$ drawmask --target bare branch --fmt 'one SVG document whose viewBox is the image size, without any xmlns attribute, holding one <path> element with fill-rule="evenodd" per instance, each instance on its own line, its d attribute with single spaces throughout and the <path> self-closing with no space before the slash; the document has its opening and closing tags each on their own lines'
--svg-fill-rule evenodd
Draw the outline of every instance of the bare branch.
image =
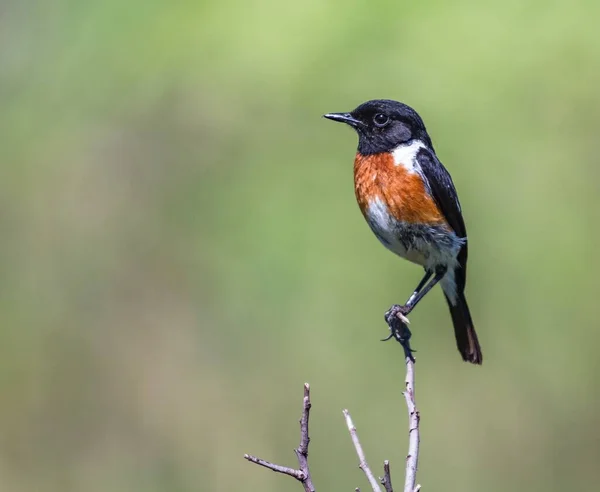
<svg viewBox="0 0 600 492">
<path fill-rule="evenodd" d="M 421 486 L 416 484 L 416 477 L 418 465 L 420 437 L 419 432 L 420 415 L 416 406 L 414 384 L 415 380 L 414 361 L 409 342 L 411 335 L 407 325 L 408 319 L 402 315 L 401 306 L 393 306 L 386 314 L 385 318 L 389 325 L 391 336 L 387 339 L 394 338 L 403 346 L 406 359 L 406 374 L 404 395 L 408 411 L 409 421 L 409 447 L 406 464 L 404 492 L 420 492 Z M 298 469 L 278 465 L 248 454 L 244 455 L 245 459 L 275 472 L 291 476 L 302 483 L 305 492 L 315 492 L 310 473 L 308 461 L 308 449 L 310 441 L 309 432 L 309 416 L 311 407 L 310 394 L 310 387 L 307 382 L 304 387 L 303 409 L 300 421 L 300 442 L 298 448 L 294 450 L 299 464 Z M 359 461 L 359 467 L 365 474 L 373 492 L 382 492 L 380 485 L 369 467 L 355 426 L 347 409 L 343 412 Z M 393 492 L 389 463 L 386 459 L 384 463 L 384 477 L 379 479 L 386 492 Z M 355 492 L 361 492 L 356 487 Z"/>
<path fill-rule="evenodd" d="M 410 357 L 406 357 L 406 364 L 407 370 L 406 374 L 404 395 L 408 409 L 409 425 L 409 449 L 406 461 L 405 481 L 404 492 L 418 492 L 420 485 L 416 485 L 416 477 L 418 465 L 420 438 L 419 425 L 420 419 L 420 415 L 415 402 L 415 398 L 414 383 L 415 379 L 414 366 L 414 360 Z"/>
<path fill-rule="evenodd" d="M 310 396 L 310 387 L 308 383 L 304 383 L 304 388 L 303 409 L 300 421 L 300 444 L 294 451 L 297 457 L 299 465 L 299 469 L 295 469 L 274 464 L 251 455 L 245 454 L 244 458 L 251 462 L 267 468 L 273 471 L 291 476 L 301 482 L 304 488 L 305 492 L 315 492 L 315 490 L 310 473 L 308 462 L 308 447 L 310 442 L 308 422 L 311 405 Z"/>
<path fill-rule="evenodd" d="M 358 437 L 356 428 L 347 409 L 346 408 L 343 412 L 356 452 L 359 459 L 359 467 L 365 474 L 372 488 L 373 492 L 381 492 L 380 487 L 374 475 L 369 467 L 363 450 Z"/>
<path fill-rule="evenodd" d="M 297 457 L 300 469 L 304 475 L 304 479 L 302 482 L 306 492 L 314 492 L 314 487 L 312 483 L 312 479 L 310 473 L 308 461 L 308 447 L 310 442 L 309 431 L 309 414 L 312 405 L 310 399 L 310 387 L 308 383 L 304 383 L 303 409 L 302 416 L 300 420 L 300 424 L 301 438 L 299 447 L 294 450 Z"/>
<path fill-rule="evenodd" d="M 414 370 L 415 359 L 412 355 L 412 350 L 409 343 L 411 337 L 411 333 L 408 327 L 409 320 L 404 315 L 402 311 L 403 306 L 393 305 L 385 314 L 384 318 L 388 324 L 390 331 L 390 338 L 393 337 L 402 345 L 405 353 L 406 367 L 405 390 L 403 393 L 407 404 L 409 420 L 409 449 L 406 461 L 405 481 L 404 492 L 418 492 L 420 485 L 416 485 L 416 475 L 418 466 L 419 448 L 420 439 L 419 430 L 420 415 L 415 403 L 414 388 L 415 375 Z"/>
<path fill-rule="evenodd" d="M 304 474 L 299 470 L 283 466 L 277 465 L 257 457 L 251 455 L 245 454 L 244 458 L 251 462 L 259 465 L 269 469 L 276 472 L 289 475 L 301 481 L 303 480 Z"/>
<path fill-rule="evenodd" d="M 384 477 L 380 478 L 380 482 L 384 485 L 386 492 L 393 492 L 393 487 L 392 487 L 390 470 L 389 461 L 385 459 L 384 464 Z"/>
</svg>

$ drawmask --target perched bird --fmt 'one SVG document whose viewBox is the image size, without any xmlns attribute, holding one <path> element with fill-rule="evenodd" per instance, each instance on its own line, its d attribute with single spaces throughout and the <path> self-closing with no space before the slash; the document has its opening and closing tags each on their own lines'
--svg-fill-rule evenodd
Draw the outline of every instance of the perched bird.
<svg viewBox="0 0 600 492">
<path fill-rule="evenodd" d="M 402 315 L 407 316 L 433 286 L 440 282 L 451 313 L 458 350 L 465 361 L 475 364 L 482 364 L 482 354 L 465 296 L 468 250 L 466 229 L 456 191 L 450 174 L 438 159 L 422 119 L 414 109 L 400 102 L 389 100 L 372 100 L 362 104 L 349 113 L 325 113 L 324 118 L 348 124 L 357 132 L 359 139 L 354 165 L 355 195 L 361 211 L 373 232 L 383 245 L 394 253 L 425 268 L 425 275 L 405 304 L 397 307 Z"/>
</svg>

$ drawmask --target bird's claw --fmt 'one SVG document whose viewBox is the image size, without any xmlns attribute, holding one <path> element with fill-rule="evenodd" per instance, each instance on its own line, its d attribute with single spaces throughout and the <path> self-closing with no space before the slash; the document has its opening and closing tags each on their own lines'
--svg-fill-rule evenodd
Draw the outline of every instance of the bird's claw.
<svg viewBox="0 0 600 492">
<path fill-rule="evenodd" d="M 390 335 L 381 341 L 387 341 L 393 338 L 397 340 L 402 346 L 405 352 L 405 356 L 414 362 L 414 358 L 412 355 L 415 351 L 411 349 L 409 341 L 412 335 L 408 327 L 409 321 L 405 315 L 407 311 L 406 306 L 397 305 L 393 305 L 385 314 L 384 318 L 390 329 Z"/>
<path fill-rule="evenodd" d="M 410 312 L 410 308 L 404 305 L 393 304 L 390 308 L 385 314 L 384 317 L 388 324 L 396 318 L 400 319 L 404 324 L 411 324 L 406 316 Z"/>
</svg>

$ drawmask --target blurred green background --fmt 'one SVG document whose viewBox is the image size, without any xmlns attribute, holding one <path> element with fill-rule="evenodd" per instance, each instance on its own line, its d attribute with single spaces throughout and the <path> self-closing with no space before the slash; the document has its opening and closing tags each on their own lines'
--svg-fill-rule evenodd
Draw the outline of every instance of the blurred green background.
<svg viewBox="0 0 600 492">
<path fill-rule="evenodd" d="M 456 350 L 449 316 L 439 288 L 411 316 L 417 359 L 417 397 L 422 416 L 422 447 L 419 480 L 429 491 L 600 490 L 600 426 L 598 262 L 600 205 L 598 134 L 600 126 L 600 3 L 592 1 L 422 2 L 127 1 L 3 1 L 0 10 L 0 228 L 0 491 L 298 491 L 298 483 L 244 462 L 244 452 L 294 466 L 303 381 L 313 387 L 311 463 L 317 490 L 366 489 L 340 410 L 351 411 L 372 467 L 380 474 L 382 459 L 389 459 L 399 489 L 407 443 L 407 417 L 402 395 L 404 368 L 399 346 L 377 341 L 387 334 L 382 315 L 391 303 L 404 301 L 421 277 L 421 270 L 387 252 L 370 233 L 354 201 L 351 167 L 357 139 L 351 130 L 320 118 L 324 112 L 349 110 L 370 98 L 394 98 L 414 106 L 424 117 L 440 158 L 452 172 L 465 212 L 471 242 L 468 297 L 484 351 L 483 368 L 463 364 Z"/>
</svg>

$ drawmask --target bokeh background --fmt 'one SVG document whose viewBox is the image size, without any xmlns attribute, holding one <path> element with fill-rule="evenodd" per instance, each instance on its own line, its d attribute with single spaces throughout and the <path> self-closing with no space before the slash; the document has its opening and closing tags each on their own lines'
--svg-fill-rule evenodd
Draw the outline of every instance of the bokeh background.
<svg viewBox="0 0 600 492">
<path fill-rule="evenodd" d="M 313 387 L 311 463 L 318 490 L 366 489 L 340 410 L 350 408 L 373 469 L 389 458 L 399 489 L 407 443 L 406 411 L 401 394 L 404 370 L 400 347 L 377 341 L 387 334 L 382 314 L 392 303 L 406 300 L 422 271 L 387 252 L 369 232 L 353 199 L 352 166 L 356 138 L 351 130 L 320 118 L 324 112 L 349 110 L 369 98 L 393 98 L 412 104 L 424 117 L 439 156 L 452 172 L 465 211 L 471 245 L 468 296 L 485 353 L 481 369 L 460 362 L 446 306 L 438 288 L 411 316 L 417 354 L 417 397 L 422 416 L 422 447 L 419 480 L 429 491 L 600 490 L 600 351 L 598 263 L 600 204 L 598 136 L 600 125 L 600 3 L 592 1 L 423 2 L 317 1 L 130 1 L 5 0 L 0 7 L 0 485 L 2 491 L 298 491 L 298 483 L 244 462 L 244 452 L 294 466 L 303 382 Z"/>
</svg>

